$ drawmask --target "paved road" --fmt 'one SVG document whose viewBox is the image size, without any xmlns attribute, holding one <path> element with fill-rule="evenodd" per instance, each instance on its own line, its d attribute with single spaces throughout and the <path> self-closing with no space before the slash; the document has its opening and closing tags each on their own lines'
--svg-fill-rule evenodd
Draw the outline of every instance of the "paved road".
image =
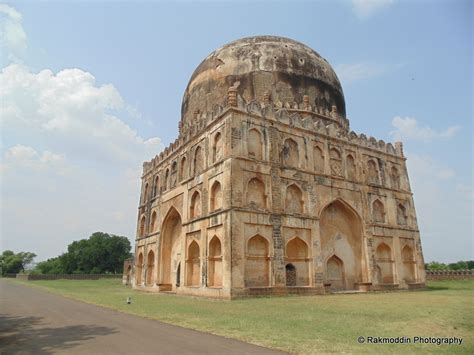
<svg viewBox="0 0 474 355">
<path fill-rule="evenodd" d="M 34 288 L 18 284 L 0 279 L 0 354 L 49 354 L 54 353 L 83 354 L 279 354 L 276 351 L 225 338 L 178 327 L 155 321 L 72 300 Z"/>
</svg>

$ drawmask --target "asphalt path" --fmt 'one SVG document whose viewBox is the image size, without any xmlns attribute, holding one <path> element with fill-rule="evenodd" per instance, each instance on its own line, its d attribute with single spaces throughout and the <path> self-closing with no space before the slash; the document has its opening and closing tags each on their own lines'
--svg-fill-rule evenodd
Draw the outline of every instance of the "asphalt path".
<svg viewBox="0 0 474 355">
<path fill-rule="evenodd" d="M 0 354 L 105 354 L 282 354 L 276 351 L 234 340 L 167 324 L 161 322 L 123 313 L 73 300 L 35 288 L 0 279 Z"/>
</svg>

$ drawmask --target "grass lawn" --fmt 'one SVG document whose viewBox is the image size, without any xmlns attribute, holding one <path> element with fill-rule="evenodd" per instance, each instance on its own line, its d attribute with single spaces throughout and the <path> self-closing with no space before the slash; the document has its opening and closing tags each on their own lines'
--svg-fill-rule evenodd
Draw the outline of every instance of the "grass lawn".
<svg viewBox="0 0 474 355">
<path fill-rule="evenodd" d="M 260 345 L 296 353 L 343 352 L 419 352 L 474 353 L 474 281 L 445 281 L 429 282 L 427 290 L 408 292 L 331 295 L 321 296 L 299 296 L 247 299 L 231 301 L 220 301 L 172 295 L 151 294 L 133 290 L 120 284 L 121 280 L 102 279 L 97 281 L 76 281 L 66 280 L 21 282 L 28 285 L 38 286 L 71 298 L 193 329 L 233 338 Z M 431 337 L 454 337 L 463 338 L 463 345 L 407 344 L 357 344 L 357 336 L 408 337 L 422 336 Z M 125 301 L 127 296 L 132 296 L 132 305 L 127 305 Z"/>
</svg>

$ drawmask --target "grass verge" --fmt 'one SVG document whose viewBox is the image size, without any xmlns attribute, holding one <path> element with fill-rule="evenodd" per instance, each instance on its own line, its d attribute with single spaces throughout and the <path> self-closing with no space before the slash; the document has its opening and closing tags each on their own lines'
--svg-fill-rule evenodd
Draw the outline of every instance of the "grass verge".
<svg viewBox="0 0 474 355">
<path fill-rule="evenodd" d="M 474 304 L 473 300 L 474 280 L 464 281 L 443 281 L 429 282 L 426 291 L 406 292 L 260 298 L 226 301 L 221 301 L 181 296 L 146 293 L 132 290 L 113 279 L 102 279 L 97 281 L 69 280 L 39 281 L 16 281 L 27 285 L 40 287 L 60 295 L 124 312 L 210 333 L 237 339 L 251 343 L 295 353 L 347 352 L 354 353 L 409 352 L 474 353 Z M 368 337 L 456 337 L 464 339 L 462 345 L 411 344 L 360 344 L 356 341 L 359 336 Z M 125 301 L 128 296 L 132 296 L 132 305 L 127 305 Z"/>
</svg>

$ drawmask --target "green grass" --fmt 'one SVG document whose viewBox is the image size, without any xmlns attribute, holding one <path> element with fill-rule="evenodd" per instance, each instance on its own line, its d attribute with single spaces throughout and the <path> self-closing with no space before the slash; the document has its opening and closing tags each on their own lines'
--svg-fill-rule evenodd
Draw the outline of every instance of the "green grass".
<svg viewBox="0 0 474 355">
<path fill-rule="evenodd" d="M 21 282 L 25 284 L 37 286 L 68 297 L 121 311 L 240 340 L 293 353 L 347 352 L 353 353 L 370 352 L 417 352 L 474 353 L 474 305 L 473 301 L 474 281 L 444 281 L 430 282 L 424 291 L 406 292 L 260 298 L 229 301 L 221 301 L 172 295 L 152 294 L 133 290 L 120 284 L 120 280 L 103 279 L 98 281 L 74 281 L 66 280 Z M 357 336 L 408 337 L 419 336 L 463 338 L 463 345 L 443 345 L 357 344 Z M 132 297 L 132 305 L 125 304 L 127 295 Z"/>
</svg>

